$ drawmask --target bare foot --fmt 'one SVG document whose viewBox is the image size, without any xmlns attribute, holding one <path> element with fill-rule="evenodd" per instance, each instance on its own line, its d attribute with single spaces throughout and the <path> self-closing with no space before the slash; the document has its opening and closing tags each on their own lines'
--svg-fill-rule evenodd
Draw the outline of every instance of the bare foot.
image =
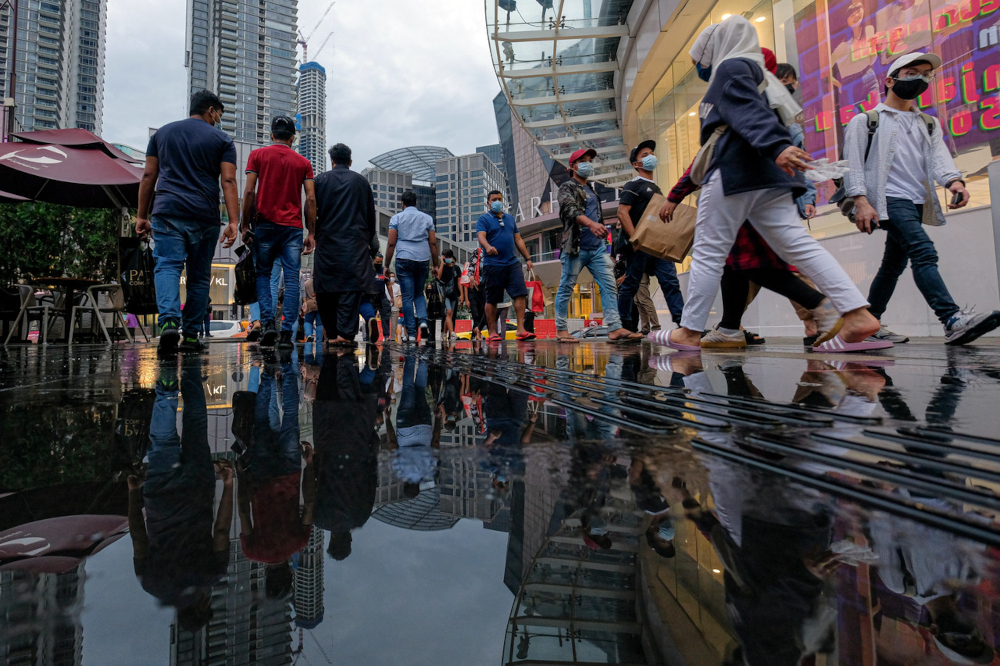
<svg viewBox="0 0 1000 666">
<path fill-rule="evenodd" d="M 671 365 L 674 371 L 683 375 L 688 376 L 703 371 L 701 357 L 697 355 L 687 356 L 676 354 L 671 359 Z"/>
<path fill-rule="evenodd" d="M 567 330 L 557 331 L 557 340 L 560 342 L 575 344 L 579 343 L 579 340 L 571 335 Z"/>
<path fill-rule="evenodd" d="M 640 339 L 644 336 L 641 333 L 629 331 L 628 329 L 622 328 L 617 329 L 617 330 L 609 332 L 608 336 L 610 340 L 633 339 Z"/>
<path fill-rule="evenodd" d="M 680 327 L 673 330 L 670 336 L 672 342 L 686 345 L 699 346 L 701 345 L 701 331 L 693 331 L 686 328 Z"/>
<path fill-rule="evenodd" d="M 804 336 L 812 336 L 817 335 L 818 329 L 814 320 L 810 319 L 803 321 L 804 327 Z"/>
<path fill-rule="evenodd" d="M 840 337 L 844 342 L 851 343 L 862 342 L 868 337 L 878 332 L 880 328 L 880 322 L 865 308 L 859 308 L 844 315 L 844 323 L 839 333 Z"/>
</svg>

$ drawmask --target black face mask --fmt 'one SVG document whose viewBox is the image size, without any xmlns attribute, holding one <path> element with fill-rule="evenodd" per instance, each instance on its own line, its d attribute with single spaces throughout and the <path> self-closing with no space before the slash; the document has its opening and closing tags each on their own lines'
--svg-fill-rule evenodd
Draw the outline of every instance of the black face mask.
<svg viewBox="0 0 1000 666">
<path fill-rule="evenodd" d="M 793 84 L 785 84 L 785 87 L 789 94 L 794 94 L 795 92 L 795 88 Z"/>
<path fill-rule="evenodd" d="M 911 77 L 903 79 L 896 79 L 894 84 L 891 89 L 899 98 L 906 100 L 911 100 L 915 99 L 925 92 L 930 84 L 921 77 Z"/>
</svg>

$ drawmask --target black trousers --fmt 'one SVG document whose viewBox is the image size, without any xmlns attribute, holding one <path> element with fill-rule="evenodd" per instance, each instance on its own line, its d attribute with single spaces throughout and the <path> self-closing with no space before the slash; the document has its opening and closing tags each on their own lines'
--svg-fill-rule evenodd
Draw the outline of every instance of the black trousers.
<svg viewBox="0 0 1000 666">
<path fill-rule="evenodd" d="M 348 340 L 353 340 L 358 332 L 361 299 L 368 297 L 364 292 L 340 292 L 320 293 L 316 294 L 318 308 L 328 339 L 332 341 L 338 337 Z"/>
<path fill-rule="evenodd" d="M 485 298 L 482 289 L 482 285 L 475 288 L 469 287 L 468 291 L 473 328 L 483 330 L 487 329 L 487 325 L 485 313 Z"/>
<path fill-rule="evenodd" d="M 824 298 L 823 294 L 812 288 L 790 271 L 771 268 L 761 268 L 738 271 L 725 267 L 721 283 L 723 302 L 723 314 L 720 327 L 730 329 L 738 329 L 741 324 L 742 315 L 746 308 L 750 281 L 754 282 L 762 287 L 784 296 L 808 309 L 813 309 L 819 305 Z"/>
</svg>

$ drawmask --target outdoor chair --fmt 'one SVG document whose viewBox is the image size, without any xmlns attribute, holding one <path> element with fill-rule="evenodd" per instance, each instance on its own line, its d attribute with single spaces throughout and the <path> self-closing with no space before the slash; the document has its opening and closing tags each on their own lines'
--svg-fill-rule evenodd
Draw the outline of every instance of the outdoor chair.
<svg viewBox="0 0 1000 666">
<path fill-rule="evenodd" d="M 116 331 L 119 320 L 122 325 L 125 337 L 130 342 L 135 342 L 128 329 L 124 314 L 124 295 L 120 285 L 116 284 L 105 284 L 89 287 L 81 303 L 73 306 L 71 315 L 72 319 L 69 338 L 69 344 L 73 344 L 73 339 L 76 331 L 77 317 L 82 327 L 84 313 L 91 312 L 90 329 L 96 339 L 95 325 L 99 326 L 105 340 L 111 345 L 114 341 L 103 320 L 103 314 L 108 313 L 112 314 L 112 332 Z M 105 294 L 105 302 L 102 306 L 99 296 Z"/>
<path fill-rule="evenodd" d="M 35 297 L 35 288 L 30 285 L 18 285 L 21 307 L 4 342 L 5 345 L 9 344 L 15 333 L 19 333 L 21 324 L 25 325 L 25 341 L 31 320 L 38 320 L 40 324 L 40 334 L 42 344 L 47 344 L 48 333 L 57 318 L 65 319 L 63 300 L 66 296 L 62 293 L 57 297 L 50 295 Z"/>
</svg>

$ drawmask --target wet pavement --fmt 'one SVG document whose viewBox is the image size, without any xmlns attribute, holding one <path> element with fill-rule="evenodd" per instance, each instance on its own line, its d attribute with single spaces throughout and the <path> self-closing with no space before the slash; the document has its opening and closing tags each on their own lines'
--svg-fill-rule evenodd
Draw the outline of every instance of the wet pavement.
<svg viewBox="0 0 1000 666">
<path fill-rule="evenodd" d="M 878 355 L 816 355 L 781 341 L 744 352 L 669 355 L 652 345 L 509 343 L 494 347 L 393 347 L 321 354 L 309 344 L 285 355 L 264 355 L 246 344 L 214 343 L 206 355 L 160 360 L 152 346 L 13 347 L 0 351 L 0 664 L 683 664 L 822 665 L 995 664 L 1000 637 L 1000 438 L 1000 346 L 991 339 L 964 349 L 921 340 Z"/>
</svg>

